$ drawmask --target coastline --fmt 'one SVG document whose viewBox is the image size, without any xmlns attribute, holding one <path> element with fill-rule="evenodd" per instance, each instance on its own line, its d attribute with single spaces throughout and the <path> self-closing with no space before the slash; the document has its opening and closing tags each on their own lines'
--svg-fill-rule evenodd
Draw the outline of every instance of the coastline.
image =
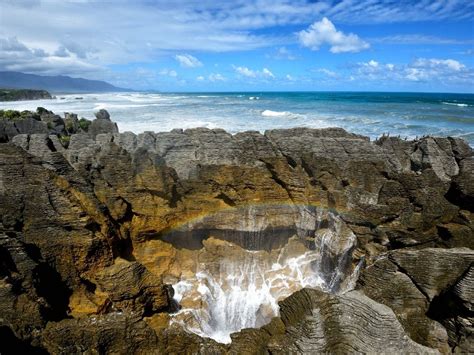
<svg viewBox="0 0 474 355">
<path fill-rule="evenodd" d="M 255 130 L 262 133 L 266 130 L 276 128 L 281 129 L 297 127 L 317 128 L 340 127 L 348 131 L 367 136 L 374 140 L 385 134 L 410 139 L 425 136 L 451 136 L 465 138 L 473 147 L 474 141 L 474 133 L 472 129 L 474 114 L 474 95 L 406 94 L 402 96 L 384 93 L 318 93 L 243 93 L 228 94 L 224 93 L 176 94 L 163 93 L 147 94 L 140 93 L 88 94 L 59 96 L 56 100 L 21 102 L 0 105 L 0 109 L 35 110 L 37 106 L 43 106 L 56 113 L 73 112 L 90 120 L 94 118 L 94 112 L 104 108 L 109 111 L 122 132 L 129 131 L 139 134 L 145 131 L 165 132 L 174 129 L 183 129 L 199 127 L 213 128 L 222 128 L 233 134 L 249 130 Z"/>
</svg>

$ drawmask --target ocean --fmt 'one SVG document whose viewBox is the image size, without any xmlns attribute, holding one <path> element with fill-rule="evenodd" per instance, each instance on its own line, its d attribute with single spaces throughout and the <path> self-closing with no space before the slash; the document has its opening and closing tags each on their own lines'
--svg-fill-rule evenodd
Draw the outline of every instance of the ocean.
<svg viewBox="0 0 474 355">
<path fill-rule="evenodd" d="M 93 118 L 96 111 L 100 109 L 107 109 L 111 115 L 112 120 L 116 121 L 121 132 L 128 131 L 139 133 L 146 131 L 168 131 L 175 128 L 188 128 L 197 127 L 222 128 L 232 133 L 248 130 L 256 130 L 262 132 L 268 129 L 298 127 L 322 128 L 327 127 L 341 127 L 351 132 L 362 134 L 374 139 L 384 134 L 412 138 L 428 135 L 462 137 L 474 147 L 474 94 L 407 93 L 359 92 L 249 92 L 217 93 L 134 93 L 102 93 L 57 95 L 54 100 L 46 100 L 11 102 L 0 102 L 0 109 L 33 110 L 40 105 L 59 114 L 66 112 L 72 112 L 89 119 Z"/>
</svg>

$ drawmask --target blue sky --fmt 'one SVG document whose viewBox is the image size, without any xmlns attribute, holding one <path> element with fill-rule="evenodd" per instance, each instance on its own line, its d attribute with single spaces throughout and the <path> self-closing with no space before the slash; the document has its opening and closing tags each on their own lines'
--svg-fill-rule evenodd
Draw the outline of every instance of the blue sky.
<svg viewBox="0 0 474 355">
<path fill-rule="evenodd" d="M 474 92 L 474 1 L 447 0 L 397 1 L 364 0 L 322 1 L 287 0 L 227 1 L 106 1 L 78 0 L 72 1 L 0 0 L 0 70 L 12 70 L 45 75 L 61 74 L 109 81 L 116 85 L 137 89 L 171 91 L 221 91 L 306 90 Z"/>
</svg>

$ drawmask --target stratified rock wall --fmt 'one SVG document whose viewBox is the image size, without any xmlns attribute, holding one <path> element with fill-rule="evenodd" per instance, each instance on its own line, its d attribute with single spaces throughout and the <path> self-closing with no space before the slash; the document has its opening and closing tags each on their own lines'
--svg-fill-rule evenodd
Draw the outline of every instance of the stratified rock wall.
<svg viewBox="0 0 474 355">
<path fill-rule="evenodd" d="M 223 130 L 195 129 L 156 133 L 119 133 L 106 112 L 100 112 L 87 131 L 79 129 L 77 117 L 69 113 L 63 121 L 48 112 L 42 112 L 41 120 L 30 118 L 42 127 L 40 131 L 11 124 L 4 125 L 0 153 L 0 322 L 0 347 L 7 343 L 57 353 L 79 353 L 91 348 L 103 353 L 124 352 L 152 353 L 189 352 L 298 352 L 388 352 L 473 351 L 473 204 L 474 159 L 472 149 L 461 139 L 428 137 L 413 141 L 384 137 L 374 143 L 365 137 L 334 128 L 317 130 L 303 128 L 229 134 Z M 251 250 L 270 250 L 279 248 L 295 235 L 310 249 L 332 221 L 317 214 L 329 210 L 342 221 L 347 235 L 355 234 L 356 244 L 347 255 L 349 273 L 361 260 L 364 264 L 356 290 L 341 296 L 306 289 L 282 302 L 282 315 L 263 328 L 243 330 L 233 336 L 232 345 L 221 345 L 168 325 L 169 313 L 176 310 L 171 288 L 162 281 L 175 249 L 198 250 L 208 238 L 222 239 Z M 78 134 L 68 134 L 67 145 L 50 129 L 43 130 L 47 120 L 62 133 L 71 126 Z M 327 268 L 339 257 L 328 249 Z M 345 242 L 344 238 L 330 242 L 335 251 Z M 173 274 L 190 272 L 184 262 Z"/>
</svg>

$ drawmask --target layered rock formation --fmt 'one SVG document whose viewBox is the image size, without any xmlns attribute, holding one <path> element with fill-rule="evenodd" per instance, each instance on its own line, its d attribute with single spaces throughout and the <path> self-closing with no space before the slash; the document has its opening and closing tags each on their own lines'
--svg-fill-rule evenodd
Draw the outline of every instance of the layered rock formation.
<svg viewBox="0 0 474 355">
<path fill-rule="evenodd" d="M 303 128 L 229 134 L 223 130 L 195 129 L 156 133 L 120 133 L 105 111 L 85 129 L 80 128 L 76 116 L 70 114 L 62 120 L 74 130 L 47 131 L 11 130 L 4 134 L 0 146 L 0 349 L 3 354 L 9 345 L 30 351 L 57 353 L 103 352 L 108 353 L 187 353 L 390 352 L 473 352 L 474 162 L 472 149 L 461 139 L 426 137 L 412 142 L 386 136 L 376 141 L 335 128 L 318 130 Z M 259 329 L 246 329 L 231 335 L 232 343 L 225 345 L 189 332 L 172 320 L 179 307 L 170 284 L 196 275 L 199 263 L 211 260 L 214 270 L 229 250 L 244 250 L 271 255 L 289 243 L 298 243 L 291 253 L 319 252 L 317 272 L 326 288 L 300 291 L 280 302 L 280 315 Z M 357 284 L 347 285 L 358 265 L 360 274 Z M 221 248 L 219 240 L 232 245 Z"/>
<path fill-rule="evenodd" d="M 87 133 L 91 122 L 84 118 L 78 119 L 77 115 L 65 112 L 64 118 L 56 114 L 39 106 L 35 112 L 28 111 L 0 110 L 0 143 L 12 141 L 15 136 L 20 135 L 17 139 L 24 144 L 27 137 L 32 134 L 46 134 L 51 136 L 51 139 L 58 141 L 64 146 L 68 145 L 70 139 L 70 135 L 78 133 Z M 106 121 L 115 127 L 116 132 L 116 126 L 106 117 L 104 118 L 100 110 L 97 117 L 102 119 L 97 122 L 95 132 L 104 125 L 102 122 Z"/>
</svg>

